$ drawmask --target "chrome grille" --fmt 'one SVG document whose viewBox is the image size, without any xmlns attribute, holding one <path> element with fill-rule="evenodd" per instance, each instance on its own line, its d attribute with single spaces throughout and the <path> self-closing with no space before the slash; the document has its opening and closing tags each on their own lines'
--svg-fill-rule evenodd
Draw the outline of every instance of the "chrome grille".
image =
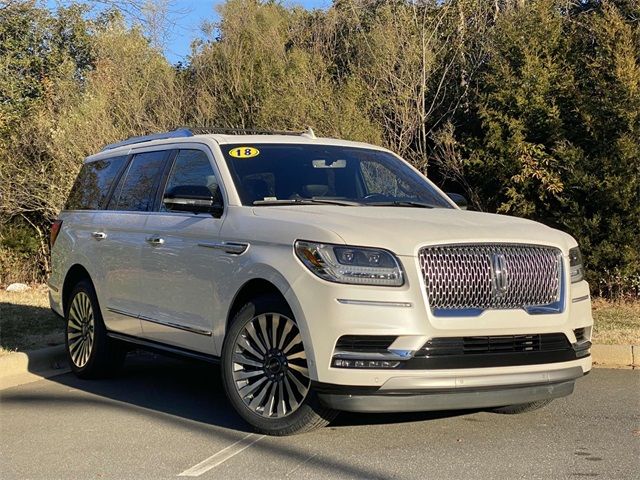
<svg viewBox="0 0 640 480">
<path fill-rule="evenodd" d="M 419 258 L 430 307 L 434 309 L 513 309 L 548 305 L 558 301 L 560 296 L 561 251 L 555 248 L 542 246 L 510 244 L 473 244 L 471 245 L 449 245 L 425 247 L 420 250 Z"/>
</svg>

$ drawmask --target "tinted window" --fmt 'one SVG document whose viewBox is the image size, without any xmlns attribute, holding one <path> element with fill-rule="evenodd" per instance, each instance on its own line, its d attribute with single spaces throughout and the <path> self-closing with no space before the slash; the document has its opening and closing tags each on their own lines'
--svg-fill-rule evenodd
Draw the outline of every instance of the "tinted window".
<svg viewBox="0 0 640 480">
<path fill-rule="evenodd" d="M 114 180 L 125 163 L 127 156 L 121 156 L 85 163 L 82 167 L 69 196 L 65 209 L 70 210 L 103 209 L 110 189 Z"/>
<path fill-rule="evenodd" d="M 205 186 L 215 195 L 218 187 L 218 182 L 208 157 L 203 151 L 197 150 L 180 150 L 174 161 L 174 163 L 165 188 L 165 193 L 178 186 L 192 185 Z M 166 207 L 162 204 L 160 209 L 166 211 Z"/>
<path fill-rule="evenodd" d="M 120 180 L 109 205 L 109 210 L 138 211 L 151 211 L 159 182 L 169 151 L 155 151 L 135 155 L 132 159 L 130 164 L 127 170 Z"/>
<path fill-rule="evenodd" d="M 369 205 L 398 204 L 404 202 L 416 202 L 434 207 L 452 208 L 450 203 L 427 181 L 404 162 L 388 152 L 371 149 L 323 145 L 269 144 L 245 145 L 222 145 L 224 154 L 243 204 L 252 205 L 256 202 L 287 200 L 322 199 L 343 200 Z"/>
</svg>

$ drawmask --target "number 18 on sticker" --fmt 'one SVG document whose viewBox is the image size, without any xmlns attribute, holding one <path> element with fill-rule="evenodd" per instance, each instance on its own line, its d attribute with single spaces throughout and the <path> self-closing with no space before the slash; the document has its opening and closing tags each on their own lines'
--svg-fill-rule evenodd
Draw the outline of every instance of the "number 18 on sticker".
<svg viewBox="0 0 640 480">
<path fill-rule="evenodd" d="M 259 155 L 259 150 L 255 148 L 251 147 L 241 146 L 243 147 L 236 147 L 229 151 L 229 154 L 231 157 L 243 159 L 255 157 Z"/>
</svg>

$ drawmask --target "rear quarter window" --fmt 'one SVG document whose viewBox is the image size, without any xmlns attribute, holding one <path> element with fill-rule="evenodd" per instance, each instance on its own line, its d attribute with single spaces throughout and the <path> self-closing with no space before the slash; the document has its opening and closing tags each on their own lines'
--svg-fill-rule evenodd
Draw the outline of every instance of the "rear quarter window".
<svg viewBox="0 0 640 480">
<path fill-rule="evenodd" d="M 128 156 L 119 156 L 90 162 L 83 165 L 73 186 L 65 206 L 65 210 L 97 210 L 104 209 L 111 186 L 126 162 Z"/>
</svg>

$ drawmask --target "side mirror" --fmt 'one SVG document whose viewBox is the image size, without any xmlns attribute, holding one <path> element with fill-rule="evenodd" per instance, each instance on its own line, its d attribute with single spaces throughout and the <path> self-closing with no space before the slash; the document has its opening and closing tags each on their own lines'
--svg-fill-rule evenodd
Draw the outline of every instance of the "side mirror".
<svg viewBox="0 0 640 480">
<path fill-rule="evenodd" d="M 179 211 L 197 213 L 209 213 L 216 217 L 220 217 L 223 212 L 223 204 L 220 193 L 218 188 L 213 192 L 207 187 L 203 185 L 184 185 L 177 186 L 165 193 L 163 200 L 165 207 L 171 211 Z"/>
<path fill-rule="evenodd" d="M 446 193 L 449 197 L 459 208 L 463 210 L 467 210 L 468 206 L 468 202 L 467 200 L 463 195 L 455 193 Z"/>
</svg>

